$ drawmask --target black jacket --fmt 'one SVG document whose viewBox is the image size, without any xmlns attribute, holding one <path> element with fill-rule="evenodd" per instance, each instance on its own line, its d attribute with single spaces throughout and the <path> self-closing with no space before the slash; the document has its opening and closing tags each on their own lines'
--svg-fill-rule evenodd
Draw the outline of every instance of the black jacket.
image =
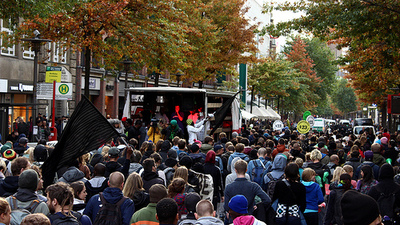
<svg viewBox="0 0 400 225">
<path fill-rule="evenodd" d="M 19 176 L 9 176 L 0 182 L 0 196 L 5 197 L 12 195 L 17 192 L 19 187 L 18 183 L 19 179 Z"/>
<path fill-rule="evenodd" d="M 150 187 L 154 185 L 155 184 L 160 184 L 164 185 L 164 181 L 158 175 L 158 173 L 154 172 L 152 172 L 144 171 L 142 176 L 143 182 L 143 187 L 148 194 Z"/>
</svg>

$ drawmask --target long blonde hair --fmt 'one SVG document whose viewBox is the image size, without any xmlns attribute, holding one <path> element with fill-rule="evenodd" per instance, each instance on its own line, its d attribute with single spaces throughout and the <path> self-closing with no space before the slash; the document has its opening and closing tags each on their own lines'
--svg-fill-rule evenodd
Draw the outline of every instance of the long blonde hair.
<svg viewBox="0 0 400 225">
<path fill-rule="evenodd" d="M 173 179 L 178 178 L 182 178 L 187 184 L 188 180 L 188 170 L 185 166 L 181 166 L 177 168 L 174 174 Z"/>
<path fill-rule="evenodd" d="M 339 166 L 337 167 L 336 168 L 333 173 L 333 177 L 331 181 L 332 183 L 335 182 L 339 182 L 340 180 L 340 176 L 345 173 L 347 172 L 341 167 Z"/>
<path fill-rule="evenodd" d="M 134 172 L 135 173 L 130 174 L 127 179 L 124 186 L 123 190 L 123 194 L 125 197 L 129 197 L 131 199 L 135 198 L 134 197 L 135 192 L 140 191 L 144 191 L 142 178 L 140 176 L 138 173 Z"/>
</svg>

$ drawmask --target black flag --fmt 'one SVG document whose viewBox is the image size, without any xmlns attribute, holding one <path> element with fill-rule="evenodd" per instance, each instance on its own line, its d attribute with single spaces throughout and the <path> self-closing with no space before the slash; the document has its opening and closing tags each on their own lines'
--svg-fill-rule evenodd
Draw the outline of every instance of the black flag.
<svg viewBox="0 0 400 225">
<path fill-rule="evenodd" d="M 111 138 L 119 135 L 118 133 L 107 120 L 87 98 L 82 94 L 82 98 L 74 111 L 63 132 L 60 139 L 51 155 L 44 163 L 42 167 L 44 186 L 46 187 L 52 184 L 57 170 L 64 166 L 68 166 L 69 163 L 82 155 L 98 148 Z"/>
<path fill-rule="evenodd" d="M 236 96 L 239 92 L 237 92 L 237 93 L 226 101 L 221 107 L 216 110 L 214 114 L 215 124 L 212 129 L 210 133 L 211 136 L 216 130 L 218 128 L 221 126 L 226 116 L 230 110 L 231 109 L 231 105 L 234 100 Z"/>
</svg>

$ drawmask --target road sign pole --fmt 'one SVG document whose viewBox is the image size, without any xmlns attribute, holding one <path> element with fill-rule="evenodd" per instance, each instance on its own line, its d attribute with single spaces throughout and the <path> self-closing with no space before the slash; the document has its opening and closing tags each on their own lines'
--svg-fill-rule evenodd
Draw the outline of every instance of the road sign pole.
<svg viewBox="0 0 400 225">
<path fill-rule="evenodd" d="M 52 109 L 52 126 L 51 126 L 54 130 L 55 124 L 55 100 L 56 86 L 56 82 L 54 79 L 53 84 L 53 94 Z"/>
</svg>

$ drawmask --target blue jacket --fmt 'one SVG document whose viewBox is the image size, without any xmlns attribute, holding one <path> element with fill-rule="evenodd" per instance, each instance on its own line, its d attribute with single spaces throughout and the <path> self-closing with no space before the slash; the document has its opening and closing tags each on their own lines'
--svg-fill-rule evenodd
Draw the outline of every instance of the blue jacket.
<svg viewBox="0 0 400 225">
<path fill-rule="evenodd" d="M 235 152 L 233 153 L 229 156 L 227 168 L 228 168 L 228 171 L 231 167 L 231 163 L 234 158 L 239 157 L 247 162 L 249 162 L 250 159 L 249 159 L 248 155 L 244 153 Z M 232 172 L 234 171 L 229 171 Z"/>
<path fill-rule="evenodd" d="M 224 207 L 227 212 L 229 209 L 228 204 L 231 198 L 237 195 L 244 195 L 248 201 L 248 212 L 250 215 L 253 211 L 254 201 L 255 196 L 256 196 L 260 197 L 262 202 L 266 205 L 268 205 L 272 202 L 270 198 L 262 189 L 257 183 L 248 181 L 246 178 L 236 178 L 234 182 L 226 186 L 224 194 L 225 198 L 224 203 Z"/>
<path fill-rule="evenodd" d="M 92 197 L 87 204 L 87 205 L 83 213 L 84 214 L 88 216 L 89 216 L 92 221 L 95 221 L 96 216 L 100 208 L 101 202 L 99 195 L 100 194 L 97 194 Z M 128 225 L 130 224 L 130 220 L 135 211 L 135 208 L 134 203 L 131 199 L 127 198 L 122 204 L 121 207 L 121 211 L 123 223 L 123 225 Z M 103 195 L 105 199 L 108 203 L 116 204 L 123 196 L 123 195 L 122 191 L 118 188 L 111 188 L 109 187 L 104 190 Z"/>
<path fill-rule="evenodd" d="M 318 212 L 318 205 L 325 201 L 324 200 L 323 194 L 320 187 L 317 183 L 310 181 L 312 182 L 308 182 L 302 181 L 302 184 L 305 186 L 306 190 L 306 209 L 304 213 L 311 212 Z"/>
</svg>

